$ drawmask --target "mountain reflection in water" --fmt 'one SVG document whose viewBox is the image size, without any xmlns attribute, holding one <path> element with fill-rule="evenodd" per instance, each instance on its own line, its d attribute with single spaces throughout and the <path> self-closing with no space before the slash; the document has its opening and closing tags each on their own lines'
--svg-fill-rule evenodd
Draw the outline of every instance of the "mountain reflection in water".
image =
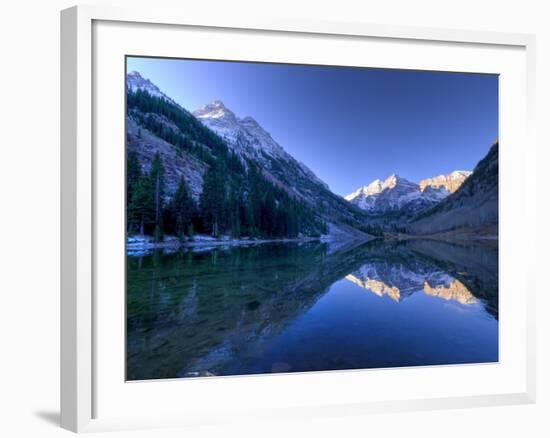
<svg viewBox="0 0 550 438">
<path fill-rule="evenodd" d="M 219 248 L 203 251 L 184 251 L 172 254 L 155 253 L 140 257 L 128 256 L 127 283 L 127 379 L 133 380 L 218 375 L 227 375 L 491 362 L 498 361 L 498 250 L 490 247 L 457 245 L 434 241 L 414 240 L 406 242 L 373 242 L 336 247 L 327 243 L 279 243 Z"/>
<path fill-rule="evenodd" d="M 390 269 L 389 275 L 379 275 L 374 264 L 366 264 L 358 270 L 346 276 L 346 279 L 379 296 L 387 295 L 393 300 L 397 302 L 406 298 L 410 294 L 421 290 L 428 295 L 435 296 L 448 300 L 453 300 L 465 305 L 477 303 L 477 299 L 475 297 L 463 283 L 442 271 L 432 271 L 423 275 L 410 271 L 402 270 L 400 266 L 397 271 Z M 386 283 L 383 279 L 390 282 L 390 284 Z"/>
</svg>

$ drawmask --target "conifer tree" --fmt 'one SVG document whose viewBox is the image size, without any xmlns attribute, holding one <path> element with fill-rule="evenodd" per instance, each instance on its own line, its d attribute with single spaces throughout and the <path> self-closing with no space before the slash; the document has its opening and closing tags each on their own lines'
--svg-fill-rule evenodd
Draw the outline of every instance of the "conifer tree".
<svg viewBox="0 0 550 438">
<path fill-rule="evenodd" d="M 175 193 L 165 193 L 165 169 L 160 155 L 156 153 L 148 175 L 142 172 L 137 155 L 129 153 L 127 163 L 128 187 L 127 191 L 128 213 L 128 229 L 154 235 L 156 239 L 161 239 L 164 232 L 175 233 L 181 236 L 185 233 L 204 232 L 217 236 L 221 233 L 231 232 L 236 238 L 244 233 L 254 236 L 295 237 L 301 234 L 311 236 L 326 232 L 327 225 L 319 218 L 319 213 L 278 185 L 252 161 L 237 155 L 228 146 L 227 141 L 203 125 L 185 110 L 164 98 L 150 95 L 147 91 L 140 89 L 134 91 L 127 89 L 127 113 L 139 124 L 138 137 L 143 136 L 140 130 L 144 129 L 173 145 L 180 157 L 190 154 L 209 168 L 203 178 L 203 189 L 198 206 L 194 204 L 184 180 L 180 181 Z M 164 205 L 164 200 L 171 195 L 172 199 L 168 205 Z M 166 120 L 178 128 L 173 130 Z M 241 137 L 238 141 L 247 141 Z"/>
<path fill-rule="evenodd" d="M 141 176 L 140 176 L 137 183 L 128 206 L 128 219 L 130 223 L 130 228 L 136 228 L 140 234 L 145 234 L 148 232 L 149 226 L 154 223 L 155 212 L 154 207 L 153 187 L 150 175 L 146 174 Z"/>
<path fill-rule="evenodd" d="M 164 174 L 165 172 L 163 163 L 159 153 L 157 152 L 154 158 L 152 165 L 150 178 L 152 183 L 154 206 L 154 219 L 155 225 L 154 234 L 155 240 L 162 240 L 163 236 L 163 201 L 165 188 L 164 185 Z"/>
<path fill-rule="evenodd" d="M 141 168 L 138 157 L 136 152 L 132 151 L 128 151 L 127 158 L 127 205 L 129 205 L 131 201 L 139 180 L 141 176 Z"/>
<path fill-rule="evenodd" d="M 171 212 L 174 222 L 174 231 L 177 236 L 183 237 L 192 225 L 192 220 L 195 209 L 195 203 L 183 177 L 181 177 L 178 184 L 176 191 L 168 208 Z"/>
<path fill-rule="evenodd" d="M 213 236 L 218 236 L 220 232 L 220 224 L 222 220 L 222 214 L 225 208 L 225 192 L 224 167 L 220 160 L 216 160 L 215 164 L 211 165 L 204 178 L 203 189 L 200 200 L 200 205 L 206 226 Z"/>
</svg>

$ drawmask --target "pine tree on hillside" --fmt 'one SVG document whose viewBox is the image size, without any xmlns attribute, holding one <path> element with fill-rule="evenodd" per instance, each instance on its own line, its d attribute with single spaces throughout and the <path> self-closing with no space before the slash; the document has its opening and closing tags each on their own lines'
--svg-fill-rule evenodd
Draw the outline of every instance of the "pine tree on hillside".
<svg viewBox="0 0 550 438">
<path fill-rule="evenodd" d="M 206 228 L 210 231 L 213 236 L 218 236 L 221 230 L 220 226 L 223 219 L 223 213 L 225 209 L 226 193 L 225 182 L 225 166 L 221 160 L 217 160 L 208 170 L 204 178 L 203 187 L 203 191 L 200 198 L 200 205 Z"/>
<path fill-rule="evenodd" d="M 129 231 L 137 231 L 141 234 L 145 234 L 149 232 L 149 228 L 154 223 L 155 213 L 153 192 L 153 185 L 149 174 L 145 174 L 140 176 L 132 193 L 132 196 L 128 204 L 128 213 Z"/>
<path fill-rule="evenodd" d="M 173 231 L 177 236 L 182 237 L 187 233 L 190 234 L 194 231 L 189 227 L 192 227 L 192 221 L 196 206 L 191 194 L 183 177 L 181 177 L 179 181 L 178 186 L 170 203 L 167 208 L 169 215 L 173 222 Z"/>
<path fill-rule="evenodd" d="M 127 89 L 128 115 L 142 128 L 172 145 L 181 158 L 184 153 L 191 155 L 209 168 L 203 178 L 203 191 L 189 223 L 187 203 L 191 200 L 187 189 L 179 187 L 178 193 L 165 193 L 165 170 L 159 153 L 155 156 L 149 174 L 143 175 L 136 156 L 128 153 L 128 231 L 138 229 L 142 232 L 154 235 L 157 240 L 161 240 L 164 232 L 182 235 L 192 223 L 193 231 L 209 233 L 215 236 L 229 232 L 236 237 L 243 235 L 274 237 L 316 236 L 326 231 L 326 224 L 319 218 L 319 214 L 292 193 L 272 179 L 273 175 L 263 171 L 251 160 L 235 154 L 224 139 L 203 125 L 187 111 L 172 102 L 161 97 L 153 96 L 141 89 L 134 91 Z M 167 194 L 173 198 L 169 205 L 163 205 Z"/>
<path fill-rule="evenodd" d="M 243 210 L 243 187 L 238 188 L 234 187 L 230 193 L 228 205 L 229 225 L 231 229 L 232 236 L 236 238 L 240 238 L 245 219 L 242 214 Z"/>
<path fill-rule="evenodd" d="M 159 153 L 157 152 L 153 161 L 150 175 L 153 186 L 154 212 L 154 217 L 155 225 L 154 234 L 155 240 L 162 240 L 163 236 L 163 225 L 162 221 L 163 217 L 163 201 L 165 188 L 164 185 L 164 176 L 165 172 L 163 163 Z"/>
<path fill-rule="evenodd" d="M 133 151 L 128 151 L 127 158 L 127 176 L 127 205 L 131 202 L 132 198 L 142 172 L 137 153 Z"/>
</svg>

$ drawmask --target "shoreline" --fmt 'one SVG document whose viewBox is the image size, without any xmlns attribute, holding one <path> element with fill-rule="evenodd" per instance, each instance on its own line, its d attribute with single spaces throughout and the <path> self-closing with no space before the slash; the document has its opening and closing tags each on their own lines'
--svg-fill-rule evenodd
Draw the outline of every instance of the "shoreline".
<svg viewBox="0 0 550 438">
<path fill-rule="evenodd" d="M 340 240 L 329 236 L 285 238 L 232 238 L 226 235 L 220 238 L 204 235 L 197 235 L 193 240 L 187 239 L 183 241 L 174 236 L 165 236 L 164 241 L 154 241 L 151 236 L 142 235 L 127 236 L 126 243 L 126 255 L 144 255 L 156 250 L 166 250 L 172 252 L 180 250 L 191 250 L 196 252 L 212 250 L 218 248 L 225 248 L 241 246 L 253 246 L 272 243 L 283 243 L 332 242 Z M 426 235 L 419 235 L 400 233 L 386 233 L 382 236 L 373 236 L 373 240 L 382 240 L 388 242 L 395 242 L 411 240 L 426 240 L 441 241 L 449 243 L 462 244 L 470 243 L 498 248 L 499 239 L 497 234 L 475 231 L 468 229 L 462 229 Z M 353 241 L 354 239 L 346 239 Z"/>
<path fill-rule="evenodd" d="M 144 251 L 160 249 L 170 249 L 175 250 L 189 248 L 193 248 L 212 249 L 218 247 L 243 246 L 256 245 L 270 243 L 297 243 L 312 242 L 316 241 L 320 242 L 325 241 L 322 237 L 311 237 L 289 238 L 276 239 L 232 238 L 216 238 L 201 235 L 194 240 L 187 240 L 183 241 L 173 236 L 166 236 L 165 240 L 156 242 L 149 236 L 131 236 L 126 239 L 126 250 L 127 254 Z"/>
<path fill-rule="evenodd" d="M 429 240 L 440 241 L 459 244 L 472 243 L 494 247 L 498 247 L 499 241 L 498 230 L 488 228 L 482 229 L 471 229 L 466 228 L 462 229 L 454 230 L 430 234 L 419 235 L 400 233 L 387 233 L 381 238 L 388 241 L 424 240 Z"/>
</svg>

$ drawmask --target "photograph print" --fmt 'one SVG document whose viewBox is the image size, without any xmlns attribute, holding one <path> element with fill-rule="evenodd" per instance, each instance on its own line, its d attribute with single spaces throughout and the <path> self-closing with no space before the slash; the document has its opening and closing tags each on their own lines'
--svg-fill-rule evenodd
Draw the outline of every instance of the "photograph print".
<svg viewBox="0 0 550 438">
<path fill-rule="evenodd" d="M 493 363 L 499 361 L 498 268 L 498 75 L 450 72 L 128 56 L 126 62 L 126 377 L 130 381 L 160 379 Z"/>
</svg>

